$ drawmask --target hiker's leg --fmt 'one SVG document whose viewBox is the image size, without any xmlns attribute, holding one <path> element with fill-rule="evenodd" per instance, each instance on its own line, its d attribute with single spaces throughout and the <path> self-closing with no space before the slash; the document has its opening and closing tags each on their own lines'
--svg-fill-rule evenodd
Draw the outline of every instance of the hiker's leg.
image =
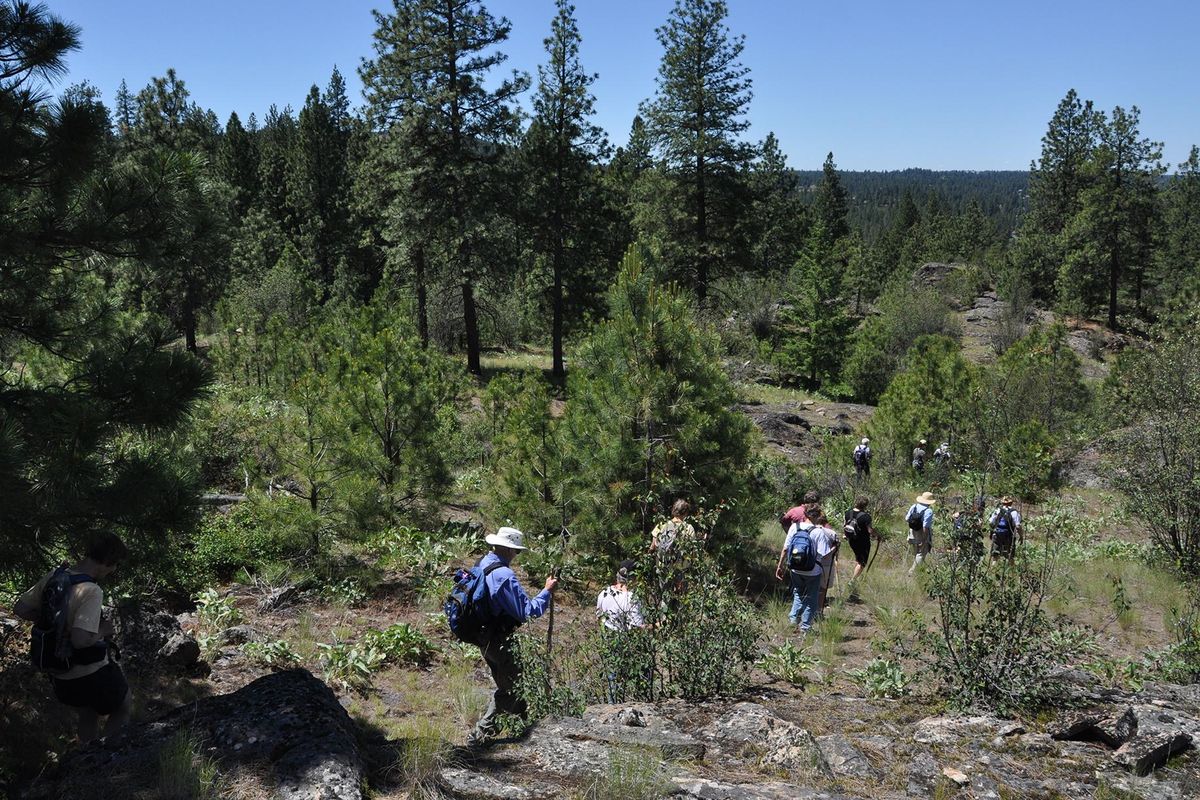
<svg viewBox="0 0 1200 800">
<path fill-rule="evenodd" d="M 99 730 L 99 715 L 93 710 L 89 708 L 77 708 L 78 718 L 78 737 L 80 744 L 85 744 L 97 738 Z"/>
<path fill-rule="evenodd" d="M 792 590 L 793 598 L 792 606 L 789 615 L 789 621 L 794 625 L 800 624 L 800 616 L 803 605 L 803 587 L 802 578 L 794 573 L 790 573 L 790 582 Z"/>
<path fill-rule="evenodd" d="M 802 577 L 803 587 L 802 607 L 800 625 L 802 632 L 810 629 L 814 618 L 819 611 L 819 600 L 821 581 L 821 575 Z"/>
<path fill-rule="evenodd" d="M 116 711 L 109 715 L 104 730 L 104 735 L 107 737 L 117 732 L 128 723 L 131 715 L 132 707 L 132 694 L 127 690 L 124 697 Z"/>
<path fill-rule="evenodd" d="M 511 714 L 523 717 L 527 706 L 515 691 L 520 674 L 516 660 L 511 636 L 489 640 L 482 650 L 483 657 L 490 669 L 496 687 L 486 711 L 477 724 L 475 730 L 476 735 L 480 737 L 494 736 L 498 729 L 497 719 L 500 714 Z"/>
</svg>

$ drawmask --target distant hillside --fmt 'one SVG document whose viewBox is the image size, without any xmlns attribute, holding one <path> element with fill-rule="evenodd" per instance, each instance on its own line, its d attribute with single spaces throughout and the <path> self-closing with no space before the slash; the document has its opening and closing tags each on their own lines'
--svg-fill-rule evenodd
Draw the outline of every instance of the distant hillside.
<svg viewBox="0 0 1200 800">
<path fill-rule="evenodd" d="M 913 168 L 896 171 L 838 171 L 851 197 L 850 223 L 870 241 L 890 225 L 904 191 L 910 192 L 918 205 L 924 209 L 931 194 L 936 194 L 946 209 L 952 212 L 962 211 L 973 198 L 978 201 L 985 215 L 994 220 L 1002 235 L 1015 229 L 1024 206 L 1029 176 L 1028 171 L 937 171 Z M 823 173 L 818 170 L 796 170 L 805 192 L 813 192 Z"/>
</svg>

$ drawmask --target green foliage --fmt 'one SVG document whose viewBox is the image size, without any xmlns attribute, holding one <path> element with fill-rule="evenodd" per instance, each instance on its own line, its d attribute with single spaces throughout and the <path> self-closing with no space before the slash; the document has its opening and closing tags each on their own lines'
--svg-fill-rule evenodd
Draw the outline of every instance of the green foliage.
<svg viewBox="0 0 1200 800">
<path fill-rule="evenodd" d="M 953 442 L 955 432 L 960 429 L 971 404 L 977 380 L 977 369 L 962 357 L 958 343 L 946 336 L 922 336 L 916 340 L 906 356 L 904 369 L 890 383 L 869 426 L 869 434 L 874 442 L 879 442 L 877 452 L 889 456 L 893 462 L 907 463 L 910 449 L 920 439 L 945 439 Z"/>
<path fill-rule="evenodd" d="M 294 524 L 294 515 L 280 513 L 279 505 L 297 505 L 288 498 L 273 500 L 256 496 L 250 501 L 234 505 L 227 513 L 211 513 L 204 517 L 192 540 L 192 549 L 185 560 L 189 574 L 179 576 L 181 580 L 200 581 L 229 581 L 240 568 L 253 572 L 262 565 L 296 558 L 307 554 L 310 541 L 303 528 Z"/>
<path fill-rule="evenodd" d="M 205 657 L 210 657 L 219 645 L 222 632 L 241 621 L 241 614 L 230 597 L 220 595 L 216 589 L 210 587 L 203 590 L 194 598 L 196 604 L 197 626 L 196 638 Z"/>
<path fill-rule="evenodd" d="M 168 798 L 175 800 L 218 800 L 226 795 L 222 778 L 213 759 L 204 754 L 202 743 L 191 730 L 181 730 L 169 738 L 158 751 L 158 777 L 155 797 Z"/>
<path fill-rule="evenodd" d="M 909 694 L 912 680 L 905 672 L 903 665 L 898 661 L 876 657 L 869 662 L 862 669 L 850 671 L 850 676 L 862 686 L 870 698 L 898 698 Z"/>
<path fill-rule="evenodd" d="M 1059 691 L 1051 676 L 1052 669 L 1072 655 L 1059 647 L 1063 639 L 1052 636 L 1056 626 L 1042 607 L 1054 566 L 1048 550 L 1045 558 L 1035 561 L 1020 557 L 1012 563 L 951 554 L 931 570 L 926 589 L 938 605 L 937 632 L 923 631 L 919 638 L 931 655 L 933 673 L 941 679 L 948 700 L 958 709 L 987 709 L 1003 714 L 1035 709 L 1055 701 Z"/>
<path fill-rule="evenodd" d="M 731 409 L 737 396 L 721 365 L 717 337 L 695 320 L 691 309 L 675 289 L 657 284 L 646 252 L 636 248 L 627 255 L 609 301 L 612 318 L 599 326 L 579 349 L 568 385 L 570 400 L 558 430 L 571 483 L 569 526 L 586 549 L 615 556 L 643 549 L 658 514 L 665 512 L 676 497 L 689 497 L 694 505 L 715 507 L 724 499 L 732 506 L 716 520 L 709 541 L 719 547 L 734 542 L 738 532 L 751 530 L 758 518 L 761 489 L 750 469 L 753 434 L 751 421 Z"/>
<path fill-rule="evenodd" d="M 1200 405 L 1200 337 L 1193 328 L 1166 329 L 1151 348 L 1122 356 L 1107 382 L 1105 408 L 1109 419 L 1121 426 L 1107 437 L 1107 447 L 1126 490 L 1129 517 L 1144 521 L 1155 544 L 1185 576 L 1200 575 L 1200 420 L 1195 411 Z"/>
<path fill-rule="evenodd" d="M 944 301 L 934 292 L 924 288 L 914 288 L 905 283 L 890 287 L 879 300 L 877 315 L 868 318 L 854 335 L 853 344 L 846 363 L 844 376 L 859 402 L 875 403 L 882 396 L 911 346 L 921 336 L 938 334 L 955 337 L 960 333 L 957 321 Z"/>
<path fill-rule="evenodd" d="M 363 635 L 363 644 L 368 648 L 373 648 L 383 653 L 385 662 L 409 665 L 426 665 L 437 651 L 436 647 L 423 633 L 406 623 L 397 623 L 382 630 L 370 629 Z"/>
<path fill-rule="evenodd" d="M 251 662 L 277 670 L 289 669 L 297 665 L 300 661 L 300 657 L 286 640 L 273 640 L 265 642 L 248 642 L 242 645 L 241 649 L 244 656 Z"/>
<path fill-rule="evenodd" d="M 809 654 L 805 648 L 801 648 L 789 641 L 773 648 L 762 658 L 760 665 L 767 674 L 775 678 L 800 687 L 806 686 L 810 681 L 810 672 L 819 664 L 819 659 Z"/>
<path fill-rule="evenodd" d="M 346 691 L 366 692 L 370 687 L 373 675 L 386 661 L 386 654 L 375 646 L 364 643 L 349 643 L 336 640 L 331 644 L 319 643 L 317 646 L 325 679 L 333 682 Z"/>
<path fill-rule="evenodd" d="M 361 581 L 354 576 L 345 576 L 327 583 L 321 587 L 321 594 L 323 598 L 331 602 L 337 603 L 349 608 L 363 605 L 368 598 L 368 594 Z"/>
</svg>

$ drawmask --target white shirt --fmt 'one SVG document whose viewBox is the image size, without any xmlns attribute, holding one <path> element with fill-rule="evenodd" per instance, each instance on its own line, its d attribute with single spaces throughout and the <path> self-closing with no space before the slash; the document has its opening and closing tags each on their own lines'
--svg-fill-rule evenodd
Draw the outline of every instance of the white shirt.
<svg viewBox="0 0 1200 800">
<path fill-rule="evenodd" d="M 644 626 L 644 621 L 640 606 L 629 589 L 618 589 L 615 585 L 603 589 L 598 595 L 596 605 L 596 612 L 602 623 L 606 628 L 616 631 L 623 631 Z"/>
</svg>

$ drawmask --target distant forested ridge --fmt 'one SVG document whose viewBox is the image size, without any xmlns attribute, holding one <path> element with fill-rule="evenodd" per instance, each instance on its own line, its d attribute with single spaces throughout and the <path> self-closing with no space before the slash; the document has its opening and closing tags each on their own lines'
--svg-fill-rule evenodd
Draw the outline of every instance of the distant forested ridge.
<svg viewBox="0 0 1200 800">
<path fill-rule="evenodd" d="M 973 170 L 935 170 L 910 168 L 901 170 L 871 171 L 840 170 L 841 180 L 849 195 L 849 223 L 869 241 L 873 241 L 894 222 L 905 191 L 921 201 L 932 194 L 936 195 L 947 210 L 953 213 L 963 212 L 972 200 L 976 201 L 985 216 L 994 223 L 997 233 L 1003 236 L 1015 230 L 1025 207 L 1029 182 L 1029 171 Z M 824 173 L 819 170 L 794 170 L 799 189 L 807 195 L 814 195 Z"/>
</svg>

